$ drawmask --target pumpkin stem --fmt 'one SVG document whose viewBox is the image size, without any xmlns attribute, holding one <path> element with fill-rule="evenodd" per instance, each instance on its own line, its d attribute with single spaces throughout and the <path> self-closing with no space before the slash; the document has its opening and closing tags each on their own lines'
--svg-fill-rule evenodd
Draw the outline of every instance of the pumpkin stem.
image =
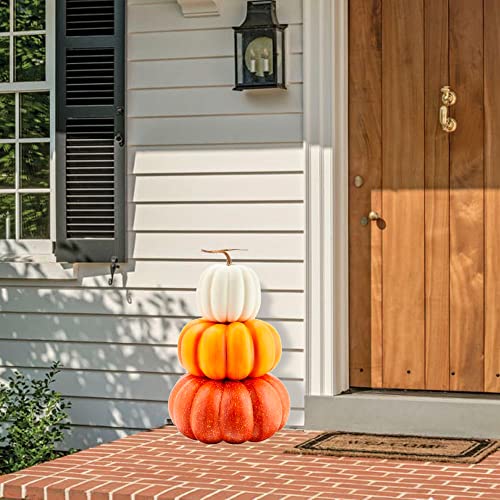
<svg viewBox="0 0 500 500">
<path fill-rule="evenodd" d="M 212 250 L 208 250 L 202 249 L 202 252 L 206 253 L 215 254 L 224 254 L 226 258 L 226 263 L 228 266 L 232 265 L 232 260 L 231 256 L 228 252 L 235 251 L 246 251 L 246 249 L 228 249 Z"/>
</svg>

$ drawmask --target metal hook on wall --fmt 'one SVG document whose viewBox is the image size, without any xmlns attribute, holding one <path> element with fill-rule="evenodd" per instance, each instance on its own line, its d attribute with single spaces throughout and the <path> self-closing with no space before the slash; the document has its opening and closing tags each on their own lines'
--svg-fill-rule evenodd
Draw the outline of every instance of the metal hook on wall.
<svg viewBox="0 0 500 500">
<path fill-rule="evenodd" d="M 111 259 L 110 271 L 111 275 L 110 279 L 108 281 L 108 285 L 111 286 L 113 285 L 114 277 L 116 270 L 120 269 L 120 267 L 118 263 L 118 257 L 114 256 Z"/>
</svg>

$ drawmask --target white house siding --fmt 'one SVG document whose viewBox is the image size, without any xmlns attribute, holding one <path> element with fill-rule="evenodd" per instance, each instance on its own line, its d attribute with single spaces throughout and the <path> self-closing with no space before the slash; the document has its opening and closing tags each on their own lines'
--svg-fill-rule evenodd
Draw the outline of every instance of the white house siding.
<svg viewBox="0 0 500 500">
<path fill-rule="evenodd" d="M 253 93 L 232 92 L 234 68 L 232 26 L 240 24 L 245 15 L 245 0 L 222 0 L 220 17 L 184 18 L 175 0 L 128 0 L 128 122 L 129 261 L 111 288 L 107 284 L 109 269 L 101 265 L 80 265 L 77 281 L 18 280 L 0 283 L 0 361 L 5 379 L 14 365 L 33 375 L 41 375 L 52 360 L 60 359 L 64 365 L 57 388 L 74 403 L 71 414 L 74 426 L 68 446 L 84 447 L 143 429 L 161 425 L 166 421 L 168 393 L 183 371 L 176 357 L 177 334 L 186 321 L 196 316 L 195 289 L 200 272 L 214 259 L 200 253 L 201 248 L 237 247 L 249 250 L 234 257 L 253 267 L 262 279 L 263 299 L 259 317 L 272 322 L 283 336 L 284 354 L 275 374 L 285 382 L 293 403 L 288 426 L 303 426 L 305 361 L 304 296 L 304 157 L 302 145 L 302 0 L 280 0 L 279 20 L 288 24 L 288 91 L 264 91 Z"/>
</svg>

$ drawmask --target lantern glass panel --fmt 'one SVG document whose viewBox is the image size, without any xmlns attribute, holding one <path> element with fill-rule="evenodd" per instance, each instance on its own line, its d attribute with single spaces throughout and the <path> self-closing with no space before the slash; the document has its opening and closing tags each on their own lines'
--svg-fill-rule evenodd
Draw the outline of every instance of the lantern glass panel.
<svg viewBox="0 0 500 500">
<path fill-rule="evenodd" d="M 236 74 L 237 84 L 242 84 L 244 81 L 244 62 L 243 32 L 237 32 L 236 35 Z"/>
<path fill-rule="evenodd" d="M 280 30 L 277 30 L 276 35 L 276 53 L 277 65 L 276 78 L 278 86 L 284 86 L 284 56 L 283 51 L 284 45 L 283 40 L 284 42 L 284 32 Z"/>
<path fill-rule="evenodd" d="M 273 47 L 273 39 L 267 36 L 259 36 L 251 41 L 248 45 L 245 52 L 245 64 L 248 71 L 253 75 L 260 78 L 266 78 L 274 74 Z"/>
</svg>

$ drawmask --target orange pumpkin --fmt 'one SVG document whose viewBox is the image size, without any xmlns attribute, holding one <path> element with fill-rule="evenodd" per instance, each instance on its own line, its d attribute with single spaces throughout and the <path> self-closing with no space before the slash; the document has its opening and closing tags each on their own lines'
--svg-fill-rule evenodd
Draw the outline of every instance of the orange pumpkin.
<svg viewBox="0 0 500 500">
<path fill-rule="evenodd" d="M 260 377 L 275 368 L 281 357 L 282 348 L 279 333 L 269 324 L 260 320 L 250 320 L 244 323 L 238 322 L 227 324 L 215 323 L 205 319 L 196 319 L 187 324 L 181 332 L 178 343 L 178 356 L 181 364 L 192 375 L 203 376 L 216 380 L 228 379 L 235 380 L 241 380 L 248 377 Z"/>
<path fill-rule="evenodd" d="M 168 402 L 170 416 L 179 431 L 189 438 L 210 444 L 222 441 L 235 444 L 247 441 L 262 441 L 270 437 L 284 426 L 289 416 L 290 400 L 287 390 L 281 381 L 269 374 L 259 378 L 251 378 L 241 381 L 217 381 L 185 374 L 172 389 Z"/>
</svg>

